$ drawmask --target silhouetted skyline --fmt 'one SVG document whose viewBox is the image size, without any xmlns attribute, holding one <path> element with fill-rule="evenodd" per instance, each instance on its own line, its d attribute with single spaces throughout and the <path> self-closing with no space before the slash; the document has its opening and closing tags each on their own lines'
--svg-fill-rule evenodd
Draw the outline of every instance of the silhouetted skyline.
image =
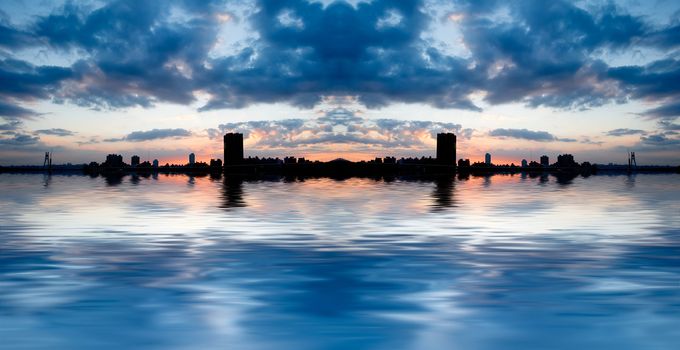
<svg viewBox="0 0 680 350">
<path fill-rule="evenodd" d="M 457 136 L 452 133 L 437 133 L 436 157 L 402 157 L 388 156 L 354 162 L 339 157 L 329 162 L 311 161 L 303 157 L 286 156 L 282 158 L 260 157 L 244 157 L 244 138 L 242 133 L 226 133 L 223 137 L 223 153 L 226 160 L 212 159 L 208 162 L 198 161 L 193 152 L 188 155 L 188 162 L 183 164 L 166 164 L 161 166 L 156 158 L 153 162 L 145 161 L 140 163 L 140 156 L 133 155 L 129 164 L 124 163 L 122 155 L 108 154 L 103 164 L 93 161 L 88 164 L 79 165 L 53 166 L 51 153 L 46 152 L 43 166 L 0 167 L 0 172 L 42 171 L 49 173 L 56 171 L 82 171 L 89 174 L 103 174 L 107 176 L 119 176 L 126 173 L 143 174 L 162 172 L 180 172 L 192 174 L 202 173 L 255 174 L 275 174 L 349 177 L 354 176 L 380 176 L 388 174 L 406 174 L 428 176 L 433 174 L 474 173 L 524 173 L 553 172 L 588 175 L 596 174 L 601 167 L 604 171 L 649 172 L 680 172 L 680 167 L 637 166 L 634 152 L 629 152 L 628 165 L 624 167 L 599 165 L 586 161 L 578 163 L 572 154 L 559 154 L 555 163 L 550 164 L 548 155 L 542 155 L 539 162 L 523 159 L 520 164 L 493 164 L 490 152 L 485 154 L 485 161 L 471 163 L 468 157 L 456 160 L 457 150 Z"/>
<path fill-rule="evenodd" d="M 638 165 L 680 164 L 680 122 L 676 16 L 680 3 L 672 1 L 650 2 L 611 1 L 486 2 L 410 0 L 340 1 L 186 1 L 172 0 L 157 2 L 113 0 L 90 6 L 57 2 L 0 1 L 0 52 L 0 75 L 5 78 L 0 94 L 0 165 L 39 164 L 45 152 L 52 152 L 59 163 L 85 163 L 111 153 L 140 156 L 142 161 L 180 164 L 193 152 L 197 159 L 223 159 L 221 143 L 224 133 L 243 133 L 246 156 L 275 157 L 284 155 L 324 161 L 340 158 L 356 161 L 396 154 L 406 157 L 434 156 L 437 133 L 456 133 L 459 145 L 457 151 L 475 164 L 489 151 L 497 164 L 536 160 L 537 155 L 575 154 L 594 163 L 625 163 L 628 151 L 636 152 Z"/>
</svg>

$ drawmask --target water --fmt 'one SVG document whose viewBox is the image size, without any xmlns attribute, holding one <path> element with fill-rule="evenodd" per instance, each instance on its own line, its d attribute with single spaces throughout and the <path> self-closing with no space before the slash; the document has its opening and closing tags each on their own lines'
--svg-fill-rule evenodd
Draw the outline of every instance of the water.
<svg viewBox="0 0 680 350">
<path fill-rule="evenodd" d="M 554 177 L 534 178 L 511 176 L 473 177 L 467 180 L 397 181 L 310 179 L 303 181 L 247 181 L 171 176 L 110 180 L 80 176 L 0 175 L 0 343 L 2 348 L 85 349 L 211 349 L 675 349 L 680 342 L 680 175 L 598 176 L 557 181 Z"/>
</svg>

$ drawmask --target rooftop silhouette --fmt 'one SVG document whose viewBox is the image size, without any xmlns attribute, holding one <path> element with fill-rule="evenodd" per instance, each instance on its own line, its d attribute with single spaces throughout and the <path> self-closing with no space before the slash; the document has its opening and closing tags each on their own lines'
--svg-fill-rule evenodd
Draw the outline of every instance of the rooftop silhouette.
<svg viewBox="0 0 680 350">
<path fill-rule="evenodd" d="M 244 157 L 244 135 L 240 133 L 226 133 L 223 138 L 224 159 L 210 159 L 209 163 L 198 161 L 194 153 L 188 154 L 188 163 L 159 165 L 158 160 L 141 162 L 140 156 L 132 155 L 130 164 L 125 163 L 121 154 L 109 154 L 102 163 L 93 162 L 83 165 L 67 165 L 57 166 L 52 164 L 52 154 L 48 152 L 44 166 L 0 167 L 0 172 L 30 172 L 79 171 L 91 174 L 103 174 L 109 176 L 115 176 L 130 173 L 177 173 L 200 174 L 219 173 L 249 175 L 322 176 L 348 177 L 353 176 L 412 175 L 460 174 L 523 173 L 595 174 L 599 171 L 610 172 L 680 172 L 680 167 L 662 166 L 636 166 L 634 153 L 630 152 L 627 166 L 598 165 L 587 162 L 577 162 L 572 154 L 561 154 L 557 156 L 557 162 L 550 164 L 548 155 L 540 155 L 540 162 L 523 160 L 520 165 L 510 164 L 494 164 L 490 153 L 485 153 L 484 162 L 470 162 L 469 158 L 457 160 L 456 135 L 452 133 L 438 133 L 436 139 L 436 158 L 428 156 L 401 158 L 393 156 L 377 157 L 373 159 L 356 162 L 340 158 L 325 162 L 290 156 L 279 158 L 252 156 Z"/>
</svg>

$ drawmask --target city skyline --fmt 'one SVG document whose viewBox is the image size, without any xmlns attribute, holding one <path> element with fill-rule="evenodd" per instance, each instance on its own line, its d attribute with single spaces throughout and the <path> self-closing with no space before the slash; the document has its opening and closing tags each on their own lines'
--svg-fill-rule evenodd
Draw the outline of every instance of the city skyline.
<svg viewBox="0 0 680 350">
<path fill-rule="evenodd" d="M 38 1 L 12 0 L 0 4 L 0 75 L 5 87 L 0 90 L 0 165 L 42 164 L 44 152 L 52 151 L 56 163 L 85 163 L 113 153 L 166 163 L 183 163 L 190 152 L 199 160 L 223 158 L 222 137 L 226 132 L 244 133 L 244 156 L 295 157 L 326 161 L 333 159 L 370 160 L 377 156 L 435 156 L 436 133 L 453 132 L 458 136 L 458 157 L 482 162 L 487 151 L 497 163 L 520 164 L 521 160 L 538 161 L 541 155 L 574 154 L 593 163 L 626 163 L 629 150 L 636 152 L 639 165 L 676 165 L 680 163 L 678 28 L 680 5 L 669 0 L 640 3 L 628 1 L 542 2 L 390 1 L 248 1 L 235 3 L 209 2 L 55 2 L 46 7 Z"/>
</svg>

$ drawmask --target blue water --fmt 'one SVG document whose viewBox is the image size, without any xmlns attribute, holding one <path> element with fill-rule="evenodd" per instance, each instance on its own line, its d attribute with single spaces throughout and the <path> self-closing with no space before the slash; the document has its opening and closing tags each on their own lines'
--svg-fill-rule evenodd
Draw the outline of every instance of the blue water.
<svg viewBox="0 0 680 350">
<path fill-rule="evenodd" d="M 676 349 L 680 342 L 680 175 L 595 176 L 563 180 L 550 177 L 497 176 L 427 181 L 348 179 L 343 181 L 327 179 L 247 181 L 182 176 L 126 177 L 117 180 L 79 176 L 2 175 L 0 186 L 0 348 L 83 349 Z"/>
</svg>

